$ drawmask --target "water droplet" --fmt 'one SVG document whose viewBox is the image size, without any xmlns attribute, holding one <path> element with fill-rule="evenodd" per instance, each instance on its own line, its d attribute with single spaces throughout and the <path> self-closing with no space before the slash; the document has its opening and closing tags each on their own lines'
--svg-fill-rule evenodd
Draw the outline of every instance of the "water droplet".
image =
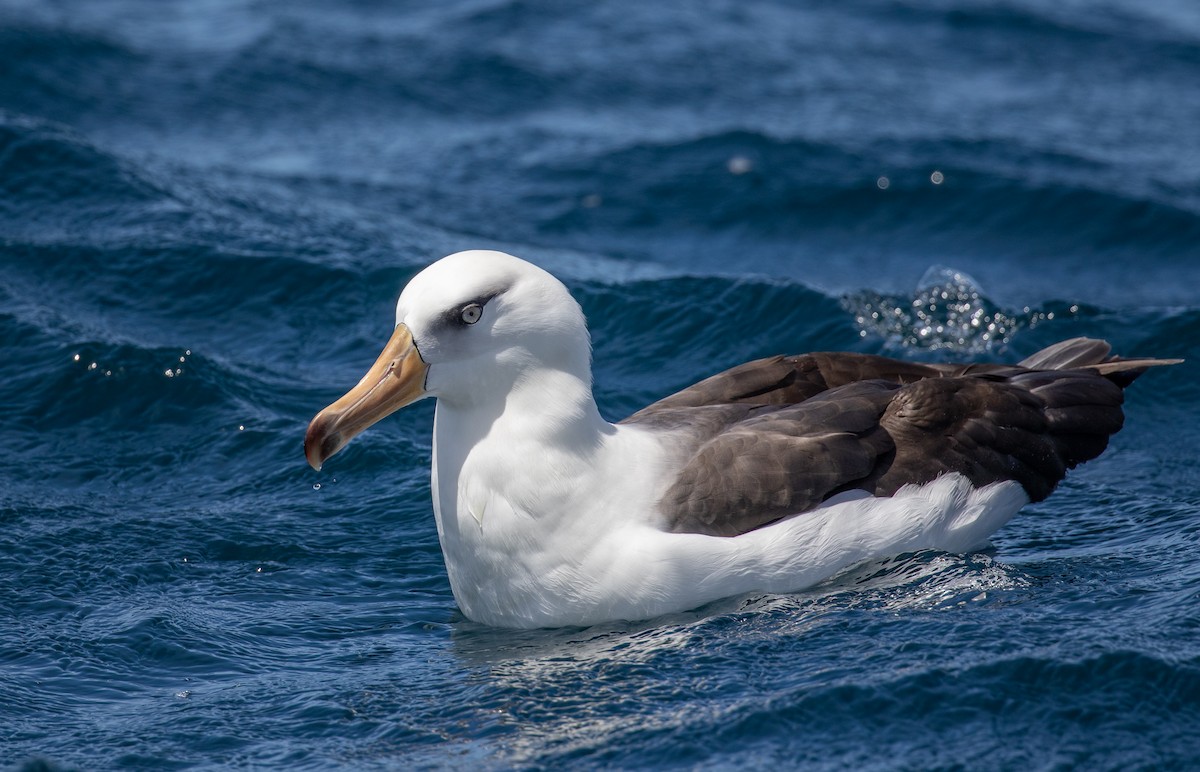
<svg viewBox="0 0 1200 772">
<path fill-rule="evenodd" d="M 97 362 L 93 362 L 89 364 L 87 369 L 90 371 L 97 369 L 98 365 L 98 363 Z"/>
<path fill-rule="evenodd" d="M 751 159 L 742 155 L 736 155 L 727 160 L 727 168 L 730 173 L 736 175 L 742 175 L 750 172 L 753 168 L 753 163 Z"/>
<path fill-rule="evenodd" d="M 182 699 L 188 699 L 192 694 L 191 690 L 182 690 L 175 693 L 175 697 Z"/>
<path fill-rule="evenodd" d="M 239 424 L 238 427 L 238 431 L 244 431 L 245 428 L 244 425 Z"/>
<path fill-rule="evenodd" d="M 76 353 L 73 357 L 73 361 L 77 361 L 76 362 L 80 361 L 81 357 L 81 355 Z"/>
</svg>

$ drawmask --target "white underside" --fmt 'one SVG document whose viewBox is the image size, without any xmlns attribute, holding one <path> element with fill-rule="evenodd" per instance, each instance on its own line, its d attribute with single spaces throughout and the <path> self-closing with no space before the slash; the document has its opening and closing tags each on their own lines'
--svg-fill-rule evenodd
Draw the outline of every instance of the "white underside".
<svg viewBox="0 0 1200 772">
<path fill-rule="evenodd" d="M 844 494 L 818 508 L 736 537 L 666 533 L 657 527 L 653 504 L 661 493 L 663 454 L 650 436 L 621 426 L 598 452 L 559 460 L 558 475 L 530 480 L 522 473 L 534 465 L 529 453 L 544 453 L 544 448 L 523 448 L 519 441 L 458 445 L 445 430 L 448 417 L 440 408 L 435 436 L 434 496 L 439 532 L 454 596 L 466 617 L 493 626 L 528 628 L 594 624 L 614 620 L 640 620 L 694 608 L 717 599 L 756 591 L 789 592 L 810 587 L 861 561 L 922 549 L 964 552 L 980 547 L 1029 500 L 1017 482 L 999 483 L 977 489 L 961 475 L 948 475 L 924 486 L 908 486 L 890 497 L 874 497 L 861 492 Z"/>
</svg>

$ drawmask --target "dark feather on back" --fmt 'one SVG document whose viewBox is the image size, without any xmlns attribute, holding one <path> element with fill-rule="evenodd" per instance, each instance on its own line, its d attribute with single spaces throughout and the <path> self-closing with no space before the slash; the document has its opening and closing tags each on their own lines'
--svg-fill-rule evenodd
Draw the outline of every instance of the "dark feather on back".
<svg viewBox="0 0 1200 772">
<path fill-rule="evenodd" d="M 1175 360 L 1109 358 L 1108 343 L 1080 338 L 1056 344 L 1017 364 L 924 364 L 853 353 L 818 353 L 758 360 L 724 371 L 645 408 L 621 422 L 681 434 L 680 472 L 659 501 L 665 530 L 727 536 L 736 535 L 811 509 L 837 493 L 856 489 L 887 496 L 908 484 L 929 482 L 945 473 L 958 472 L 979 486 L 1008 479 L 1019 482 L 1033 502 L 1046 498 L 1069 469 L 1100 454 L 1123 422 L 1122 389 L 1148 367 Z"/>
</svg>

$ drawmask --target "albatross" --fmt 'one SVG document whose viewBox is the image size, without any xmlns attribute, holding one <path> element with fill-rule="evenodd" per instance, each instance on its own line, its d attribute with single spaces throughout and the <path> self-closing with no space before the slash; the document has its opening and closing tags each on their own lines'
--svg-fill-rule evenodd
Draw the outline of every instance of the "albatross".
<svg viewBox="0 0 1200 772">
<path fill-rule="evenodd" d="M 601 416 L 593 396 L 590 339 L 582 309 L 561 282 L 541 268 L 506 253 L 478 250 L 449 255 L 417 273 L 398 298 L 395 329 L 379 358 L 354 388 L 314 417 L 305 436 L 306 459 L 317 471 L 354 436 L 391 413 L 421 398 L 435 397 L 431 482 L 434 516 L 453 595 L 465 617 L 492 626 L 523 628 L 587 625 L 616 620 L 644 620 L 749 592 L 793 592 L 814 585 L 857 563 L 923 548 L 959 553 L 978 549 L 1025 504 L 1046 498 L 1069 469 L 1100 454 L 1123 423 L 1123 389 L 1148 368 L 1181 360 L 1114 358 L 1106 341 L 1078 338 L 1052 345 L 1016 365 L 916 363 L 857 353 L 816 353 L 758 359 L 719 373 L 612 424 Z"/>
</svg>

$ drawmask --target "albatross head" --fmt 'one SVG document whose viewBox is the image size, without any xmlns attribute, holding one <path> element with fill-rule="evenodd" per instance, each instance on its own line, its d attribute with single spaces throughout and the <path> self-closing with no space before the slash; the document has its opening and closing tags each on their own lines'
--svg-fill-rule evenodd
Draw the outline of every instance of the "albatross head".
<svg viewBox="0 0 1200 772">
<path fill-rule="evenodd" d="M 397 303 L 395 330 L 376 362 L 355 387 L 316 416 L 309 425 L 305 440 L 306 458 L 316 470 L 358 433 L 391 413 L 419 399 L 432 395 L 448 404 L 466 407 L 490 403 L 501 405 L 509 393 L 535 370 L 554 370 L 576 378 L 590 387 L 590 345 L 582 311 L 564 286 L 548 272 L 506 253 L 478 250 L 452 254 L 425 268 L 407 284 Z"/>
</svg>

